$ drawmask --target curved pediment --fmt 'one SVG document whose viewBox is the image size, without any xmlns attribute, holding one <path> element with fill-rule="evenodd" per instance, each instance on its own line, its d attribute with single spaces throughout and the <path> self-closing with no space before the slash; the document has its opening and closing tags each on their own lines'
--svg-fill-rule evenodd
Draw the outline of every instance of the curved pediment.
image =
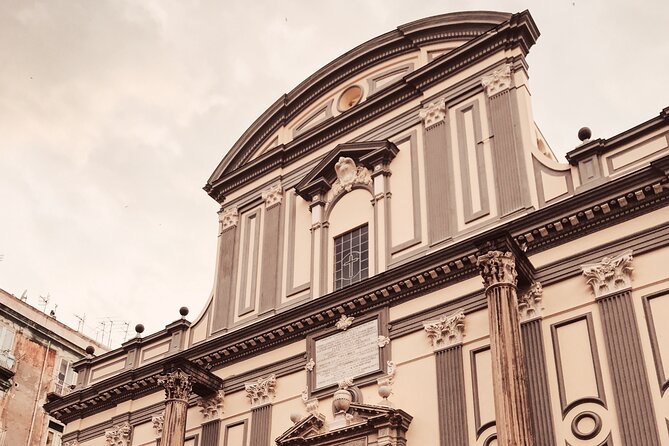
<svg viewBox="0 0 669 446">
<path fill-rule="evenodd" d="M 323 132 L 328 129 L 328 138 L 350 131 L 356 124 L 349 122 L 363 109 L 368 116 L 371 109 L 389 110 L 392 105 L 397 103 L 396 97 L 418 97 L 426 86 L 438 81 L 445 72 L 442 65 L 451 56 L 466 57 L 462 49 L 469 46 L 496 48 L 491 42 L 506 38 L 519 42 L 525 48 L 532 44 L 538 34 L 529 13 L 512 14 L 495 12 L 462 12 L 436 16 L 409 23 L 360 45 L 323 67 L 287 94 L 283 95 L 262 114 L 239 139 L 219 164 L 209 179 L 204 189 L 218 201 L 232 188 L 223 185 L 228 179 L 249 169 L 251 165 L 276 166 L 284 165 L 305 154 L 323 142 Z M 425 75 L 433 67 L 439 67 L 441 74 L 435 77 Z M 342 128 L 334 131 L 329 130 L 334 124 Z M 497 33 L 488 33 L 493 28 L 497 28 Z M 481 52 L 477 50 L 475 57 L 481 57 Z M 518 32 L 518 27 L 523 27 L 525 32 Z M 244 179 L 252 175 L 243 172 Z"/>
</svg>

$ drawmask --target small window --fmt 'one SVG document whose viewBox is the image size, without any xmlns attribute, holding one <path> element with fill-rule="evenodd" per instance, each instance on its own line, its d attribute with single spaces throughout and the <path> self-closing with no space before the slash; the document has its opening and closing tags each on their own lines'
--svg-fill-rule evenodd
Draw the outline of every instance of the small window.
<svg viewBox="0 0 669 446">
<path fill-rule="evenodd" d="M 61 357 L 60 364 L 57 376 L 56 376 L 54 392 L 60 395 L 67 395 L 70 391 L 70 387 L 74 382 L 76 378 L 76 374 L 73 369 L 71 362 Z"/>
<path fill-rule="evenodd" d="M 367 278 L 369 273 L 368 246 L 368 227 L 365 225 L 339 236 L 335 238 L 334 243 L 335 260 L 334 263 L 334 289 L 337 290 Z"/>
<path fill-rule="evenodd" d="M 7 327 L 0 327 L 0 366 L 9 369 L 13 368 L 15 359 L 12 353 L 13 343 L 15 334 L 13 330 Z"/>
</svg>

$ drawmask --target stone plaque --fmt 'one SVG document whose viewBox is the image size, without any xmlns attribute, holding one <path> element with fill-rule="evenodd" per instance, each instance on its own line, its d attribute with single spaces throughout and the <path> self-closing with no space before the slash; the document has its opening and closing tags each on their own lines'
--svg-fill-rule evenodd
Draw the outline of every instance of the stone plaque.
<svg viewBox="0 0 669 446">
<path fill-rule="evenodd" d="M 316 389 L 325 387 L 347 378 L 354 378 L 380 369 L 380 356 L 378 344 L 378 320 L 376 319 L 351 327 L 346 330 L 315 340 L 315 361 Z"/>
</svg>

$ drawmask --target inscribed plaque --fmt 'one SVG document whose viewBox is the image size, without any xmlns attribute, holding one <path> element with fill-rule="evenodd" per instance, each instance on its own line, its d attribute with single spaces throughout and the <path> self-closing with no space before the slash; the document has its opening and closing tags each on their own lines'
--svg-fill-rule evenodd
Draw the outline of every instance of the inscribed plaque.
<svg viewBox="0 0 669 446">
<path fill-rule="evenodd" d="M 380 369 L 380 360 L 378 342 L 378 320 L 376 319 L 351 327 L 344 331 L 315 340 L 315 359 L 316 389 L 334 384 L 344 379 L 358 377 Z"/>
</svg>

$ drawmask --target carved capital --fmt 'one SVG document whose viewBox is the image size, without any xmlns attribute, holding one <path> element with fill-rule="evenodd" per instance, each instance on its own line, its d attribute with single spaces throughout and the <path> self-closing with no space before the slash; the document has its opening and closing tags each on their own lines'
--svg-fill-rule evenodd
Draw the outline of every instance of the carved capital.
<svg viewBox="0 0 669 446">
<path fill-rule="evenodd" d="M 424 122 L 424 127 L 429 127 L 440 122 L 444 121 L 446 118 L 446 113 L 447 109 L 445 103 L 445 99 L 441 97 L 441 99 L 426 105 L 419 111 L 419 116 Z"/>
<path fill-rule="evenodd" d="M 478 257 L 477 261 L 484 284 L 487 288 L 493 285 L 502 284 L 511 285 L 515 286 L 517 283 L 517 274 L 515 266 L 515 259 L 511 252 L 489 251 L 488 253 Z"/>
<path fill-rule="evenodd" d="M 283 194 L 283 190 L 281 184 L 279 183 L 262 192 L 262 198 L 265 204 L 266 209 L 269 209 L 277 205 L 281 205 Z"/>
<path fill-rule="evenodd" d="M 274 397 L 276 384 L 276 376 L 273 374 L 265 378 L 259 378 L 254 382 L 245 384 L 245 390 L 253 408 L 254 407 L 271 402 L 272 398 Z"/>
<path fill-rule="evenodd" d="M 350 157 L 340 157 L 338 161 L 335 165 L 335 169 L 337 177 L 333 184 L 329 195 L 328 202 L 332 201 L 335 197 L 344 192 L 350 192 L 354 185 L 360 184 L 364 185 L 368 185 L 372 184 L 372 179 L 371 174 L 368 169 L 363 166 L 356 166 L 355 162 Z"/>
<path fill-rule="evenodd" d="M 105 440 L 109 446 L 129 446 L 130 442 L 131 427 L 128 422 L 124 422 L 124 423 L 112 426 L 112 429 L 105 431 Z"/>
<path fill-rule="evenodd" d="M 162 433 L 164 425 L 164 417 L 165 413 L 163 410 L 160 414 L 153 416 L 152 416 L 151 420 L 154 431 L 155 436 L 160 437 Z"/>
<path fill-rule="evenodd" d="M 63 442 L 63 446 L 79 446 L 79 444 L 78 440 L 70 440 L 72 441 L 68 441 L 64 443 Z"/>
<path fill-rule="evenodd" d="M 632 250 L 630 250 L 616 256 L 604 257 L 600 262 L 592 264 L 585 264 L 581 266 L 583 274 L 586 278 L 588 284 L 591 286 L 596 299 L 606 295 L 631 287 L 632 259 Z"/>
<path fill-rule="evenodd" d="M 224 400 L 225 395 L 223 390 L 220 390 L 213 395 L 207 398 L 201 398 L 198 400 L 198 404 L 205 420 L 212 419 L 218 419 L 223 412 L 223 408 Z"/>
<path fill-rule="evenodd" d="M 534 282 L 527 291 L 518 297 L 518 310 L 521 322 L 529 320 L 537 317 L 541 317 L 542 312 L 542 308 L 541 306 L 543 290 L 540 282 Z"/>
<path fill-rule="evenodd" d="M 301 398 L 306 408 L 307 413 L 317 416 L 319 415 L 318 408 L 318 398 L 309 398 L 309 394 L 308 389 L 304 389 L 302 393 L 302 397 Z"/>
<path fill-rule="evenodd" d="M 435 351 L 460 343 L 465 335 L 465 325 L 464 321 L 465 317 L 464 313 L 461 311 L 453 315 L 441 317 L 439 320 L 424 323 L 424 329 L 431 345 Z"/>
<path fill-rule="evenodd" d="M 228 230 L 237 226 L 239 221 L 239 215 L 237 207 L 232 207 L 228 208 L 219 210 L 219 220 L 221 227 L 221 232 Z"/>
<path fill-rule="evenodd" d="M 505 64 L 490 74 L 483 77 L 482 80 L 482 85 L 489 97 L 494 95 L 507 89 L 511 86 L 511 64 Z"/>
<path fill-rule="evenodd" d="M 171 400 L 178 400 L 187 402 L 192 390 L 192 380 L 190 376 L 179 368 L 173 372 L 163 375 L 158 378 L 158 384 L 163 386 L 165 390 L 166 399 Z"/>
<path fill-rule="evenodd" d="M 350 316 L 348 317 L 342 314 L 340 319 L 336 322 L 335 327 L 340 330 L 344 331 L 352 325 L 354 318 L 355 317 Z"/>
</svg>

